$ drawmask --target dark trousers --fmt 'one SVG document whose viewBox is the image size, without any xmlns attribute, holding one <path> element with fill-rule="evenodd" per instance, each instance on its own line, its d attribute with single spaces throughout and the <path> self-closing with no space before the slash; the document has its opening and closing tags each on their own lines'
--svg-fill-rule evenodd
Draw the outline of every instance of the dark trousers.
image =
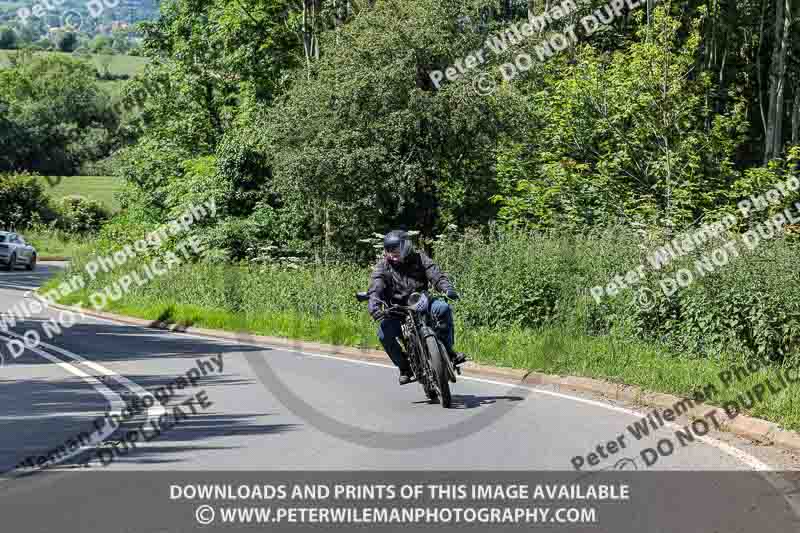
<svg viewBox="0 0 800 533">
<path fill-rule="evenodd" d="M 381 321 L 378 331 L 378 337 L 386 352 L 397 367 L 402 370 L 409 369 L 409 364 L 398 341 L 402 334 L 401 330 L 402 320 L 395 318 L 387 318 Z M 453 350 L 454 339 L 454 330 L 452 312 L 450 307 L 445 300 L 433 300 L 429 312 L 439 326 L 436 330 L 437 335 L 449 352 Z"/>
</svg>

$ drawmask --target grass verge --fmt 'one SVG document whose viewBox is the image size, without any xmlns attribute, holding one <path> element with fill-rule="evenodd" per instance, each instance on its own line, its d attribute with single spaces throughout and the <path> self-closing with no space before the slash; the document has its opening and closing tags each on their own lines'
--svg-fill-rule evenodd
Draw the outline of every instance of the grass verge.
<svg viewBox="0 0 800 533">
<path fill-rule="evenodd" d="M 89 249 L 93 241 L 88 238 L 84 238 L 58 230 L 49 229 L 45 230 L 30 230 L 23 233 L 24 237 L 36 248 L 39 257 L 53 256 L 64 257 L 72 257 Z"/>
<path fill-rule="evenodd" d="M 548 327 L 536 329 L 513 327 L 503 329 L 483 327 L 466 328 L 457 318 L 456 333 L 457 347 L 479 363 L 555 374 L 597 378 L 641 387 L 647 390 L 691 398 L 695 392 L 713 385 L 717 392 L 708 403 L 720 406 L 744 394 L 768 378 L 777 383 L 778 366 L 761 369 L 726 386 L 718 377 L 721 372 L 742 361 L 692 357 L 676 353 L 666 347 L 613 333 L 600 336 L 589 335 L 568 327 Z M 170 276 L 170 280 L 154 281 L 155 286 L 141 292 L 134 291 L 118 301 L 110 301 L 103 310 L 145 319 L 229 331 L 246 331 L 251 333 L 356 347 L 379 348 L 375 330 L 363 307 L 354 302 L 352 312 L 329 313 L 286 310 L 230 311 L 219 306 L 190 303 L 200 299 L 183 293 L 180 285 L 195 286 L 206 283 L 202 288 L 207 293 L 213 292 L 212 283 L 190 267 L 181 275 Z M 775 395 L 769 394 L 751 409 L 741 409 L 742 413 L 773 421 L 788 429 L 800 430 L 800 385 L 791 384 Z M 94 291 L 103 290 L 100 284 L 70 294 L 60 300 L 63 304 L 87 303 Z M 53 279 L 43 290 L 55 288 L 60 279 Z M 458 303 L 454 310 L 458 318 Z"/>
</svg>

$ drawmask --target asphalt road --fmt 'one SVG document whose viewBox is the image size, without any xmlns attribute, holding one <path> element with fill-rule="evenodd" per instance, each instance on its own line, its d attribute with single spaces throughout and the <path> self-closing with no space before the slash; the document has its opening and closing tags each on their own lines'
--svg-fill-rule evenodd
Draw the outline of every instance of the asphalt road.
<svg viewBox="0 0 800 533">
<path fill-rule="evenodd" d="M 759 451 L 745 442 L 712 432 L 683 447 L 675 437 L 675 428 L 666 427 L 636 442 L 626 427 L 643 417 L 629 408 L 600 399 L 560 394 L 544 389 L 489 380 L 461 379 L 453 388 L 453 410 L 429 404 L 416 384 L 399 387 L 391 365 L 348 360 L 333 354 L 316 354 L 254 345 L 243 338 L 240 343 L 144 328 L 84 317 L 61 334 L 48 338 L 41 325 L 59 312 L 45 309 L 0 335 L 8 341 L 35 329 L 46 342 L 16 358 L 6 346 L 0 376 L 0 469 L 8 476 L 0 486 L 0 511 L 29 525 L 34 510 L 22 511 L 21 494 L 37 493 L 39 507 L 47 493 L 75 496 L 75 480 L 87 473 L 169 472 L 172 476 L 193 472 L 352 471 L 432 471 L 456 473 L 470 471 L 560 471 L 566 480 L 586 472 L 604 469 L 631 469 L 655 479 L 656 471 L 682 471 L 669 483 L 691 487 L 689 472 L 703 472 L 716 486 L 712 499 L 707 492 L 693 497 L 694 501 L 704 498 L 718 507 L 717 515 L 729 514 L 730 523 L 717 531 L 800 531 L 794 495 L 786 495 L 792 474 L 752 474 L 764 470 L 787 470 L 792 465 L 779 453 Z M 43 263 L 37 272 L 0 272 L 0 311 L 31 297 L 29 291 L 63 266 Z M 81 433 L 93 434 L 93 444 L 40 471 L 35 467 L 17 467 L 25 459 L 43 456 Z M 145 428 L 166 412 L 179 422 L 130 449 L 111 446 L 129 431 Z M 121 412 L 126 405 L 144 406 L 118 430 L 102 432 L 96 422 L 108 412 Z M 675 443 L 675 451 L 647 467 L 640 452 L 645 448 L 655 448 L 661 438 Z M 654 494 L 650 502 L 671 502 L 687 490 Z M 600 444 L 607 457 L 592 467 L 585 463 Z M 711 472 L 741 472 L 732 481 L 720 482 Z M 134 527 L 120 528 L 105 523 L 103 531 L 152 531 Z M 576 456 L 584 457 L 581 473 L 572 469 Z M 675 511 L 666 503 L 660 511 L 667 517 Z M 672 531 L 665 522 L 649 531 Z M 170 396 L 165 408 L 153 398 Z M 608 442 L 618 442 L 616 453 L 611 453 Z M 84 526 L 64 531 L 89 531 Z"/>
</svg>

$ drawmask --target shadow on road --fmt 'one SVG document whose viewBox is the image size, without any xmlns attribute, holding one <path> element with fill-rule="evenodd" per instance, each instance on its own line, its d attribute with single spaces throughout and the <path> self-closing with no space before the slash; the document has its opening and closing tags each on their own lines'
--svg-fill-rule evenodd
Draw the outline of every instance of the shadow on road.
<svg viewBox="0 0 800 533">
<path fill-rule="evenodd" d="M 42 372 L 51 362 L 27 349 L 16 360 L 11 355 L 4 336 L 0 335 L 0 348 L 4 351 L 6 366 L 0 369 L 0 400 L 4 403 L 0 419 L 0 472 L 7 472 L 28 457 L 44 455 L 81 433 L 96 431 L 93 422 L 108 411 L 108 402 L 82 380 L 58 376 L 38 383 L 29 379 L 12 379 L 22 373 Z M 220 354 L 226 360 L 251 351 L 264 352 L 271 349 L 191 337 L 182 337 L 173 333 L 110 323 L 79 323 L 52 337 L 45 333 L 43 317 L 18 320 L 12 331 L 20 335 L 28 331 L 37 331 L 43 341 L 108 367 L 145 362 L 149 371 L 122 372 L 126 378 L 151 392 L 172 385 L 200 360 L 206 361 Z M 196 385 L 174 390 L 175 395 L 164 406 L 169 414 L 176 405 L 203 391 L 212 405 L 206 410 L 198 408 L 195 414 L 185 405 L 180 408 L 190 415 L 161 435 L 130 453 L 114 458 L 114 462 L 146 465 L 192 461 L 196 454 L 211 450 L 238 448 L 237 444 L 216 445 L 210 438 L 278 435 L 296 429 L 300 424 L 264 423 L 264 417 L 273 414 L 254 412 L 226 414 L 221 406 L 231 387 L 242 388 L 258 383 L 253 379 L 229 374 L 226 366 L 221 375 L 212 372 L 199 378 Z M 138 429 L 147 420 L 143 413 L 121 425 L 108 441 L 113 444 L 129 432 Z M 113 377 L 98 376 L 100 380 L 130 404 L 134 395 Z M 90 451 L 63 464 L 74 465 L 93 459 L 96 466 L 97 453 Z M 65 360 L 70 360 L 65 356 L 39 346 Z M 32 431 L 31 419 L 39 420 Z"/>
<path fill-rule="evenodd" d="M 8 473 L 28 457 L 37 458 L 78 437 L 83 432 L 90 434 L 96 430 L 92 422 L 108 413 L 108 404 L 102 396 L 78 379 L 56 380 L 0 380 L 0 399 L 4 407 L 0 422 L 0 474 Z M 256 422 L 271 414 L 258 412 L 231 415 L 219 413 L 212 404 L 206 411 L 197 407 L 195 414 L 184 404 L 181 408 L 188 415 L 171 428 L 162 432 L 145 445 L 136 447 L 132 452 L 115 454 L 112 461 L 130 464 L 157 464 L 178 463 L 193 459 L 195 454 L 210 450 L 232 449 L 237 447 L 208 445 L 209 439 L 230 436 L 263 436 L 283 433 L 298 428 L 298 424 L 266 424 Z M 187 388 L 169 400 L 165 406 L 167 413 L 173 413 L 173 409 L 191 396 L 203 391 L 213 405 L 221 396 L 214 391 L 231 385 L 246 385 L 254 381 L 209 375 L 202 378 L 195 387 Z M 100 449 L 110 449 L 131 431 L 141 430 L 148 435 L 155 435 L 143 412 L 122 424 Z M 151 391 L 174 380 L 174 376 L 143 376 L 127 375 L 130 380 Z M 88 460 L 99 466 L 97 451 L 90 450 L 65 462 L 61 465 L 78 465 Z M 105 383 L 122 396 L 130 406 L 131 395 L 116 383 L 112 387 L 112 380 L 106 378 Z"/>
<path fill-rule="evenodd" d="M 0 290 L 27 291 L 42 285 L 51 277 L 64 270 L 64 265 L 56 263 L 44 264 L 40 263 L 35 271 L 27 271 L 23 267 L 19 267 L 13 271 L 8 271 L 0 270 Z"/>
<path fill-rule="evenodd" d="M 113 453 L 113 463 L 123 463 L 131 465 L 175 464 L 196 459 L 196 455 L 204 451 L 236 449 L 240 446 L 216 446 L 207 444 L 209 439 L 233 436 L 264 436 L 281 434 L 298 428 L 297 424 L 254 424 L 253 420 L 263 417 L 264 413 L 241 414 L 237 415 L 209 414 L 200 413 L 183 420 L 172 429 L 163 431 L 158 436 L 146 425 L 143 434 L 156 437 L 144 445 L 137 445 L 135 450 L 126 452 L 126 447 L 121 445 L 122 436 L 138 428 L 139 424 L 125 424 L 108 440 L 103 448 Z M 100 454 L 90 451 L 68 463 L 77 465 L 90 460 L 95 467 L 102 467 L 112 459 L 109 453 Z M 206 466 L 201 464 L 199 468 Z"/>
<path fill-rule="evenodd" d="M 458 395 L 454 394 L 450 397 L 452 398 L 451 408 L 458 409 L 471 409 L 487 405 L 495 404 L 498 401 L 502 401 L 515 402 L 524 400 L 524 398 L 519 396 L 486 396 L 464 395 Z"/>
<path fill-rule="evenodd" d="M 13 468 L 22 458 L 46 448 L 52 447 L 59 434 L 67 435 L 79 432 L 92 419 L 105 411 L 108 405 L 104 398 L 80 379 L 67 378 L 58 380 L 38 379 L 0 379 L 0 403 L 2 407 L 0 418 L 0 472 L 5 472 Z"/>
<path fill-rule="evenodd" d="M 483 406 L 495 404 L 499 400 L 504 400 L 510 402 L 522 401 L 525 398 L 518 396 L 486 396 L 462 395 L 452 394 L 451 399 L 451 409 L 472 409 Z M 413 404 L 438 404 L 438 402 L 433 402 L 429 400 L 414 401 Z"/>
<path fill-rule="evenodd" d="M 82 355 L 98 363 L 110 362 L 159 360 L 177 358 L 186 358 L 191 359 L 204 358 L 214 354 L 245 353 L 250 351 L 265 352 L 272 349 L 265 347 L 238 345 L 234 343 L 210 340 L 203 340 L 197 337 L 183 337 L 172 332 L 111 323 L 78 323 L 68 328 L 61 328 L 60 335 L 54 323 L 42 318 L 30 318 L 23 320 L 16 320 L 16 325 L 10 329 L 20 336 L 29 331 L 36 331 L 44 343 L 52 344 L 74 353 Z M 3 341 L 0 345 L 7 364 L 22 364 L 43 365 L 50 364 L 47 360 L 27 350 L 17 357 L 11 354 Z M 47 332 L 42 328 L 45 322 L 50 322 Z M 54 311 L 54 316 L 58 316 L 58 311 Z"/>
</svg>

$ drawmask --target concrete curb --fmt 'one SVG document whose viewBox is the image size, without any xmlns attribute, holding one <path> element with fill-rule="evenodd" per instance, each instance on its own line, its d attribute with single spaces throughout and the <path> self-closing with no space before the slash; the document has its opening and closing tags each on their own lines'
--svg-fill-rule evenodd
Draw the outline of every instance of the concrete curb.
<svg viewBox="0 0 800 533">
<path fill-rule="evenodd" d="M 532 385 L 546 386 L 555 392 L 586 392 L 600 395 L 609 399 L 620 400 L 638 405 L 664 409 L 669 409 L 686 399 L 667 394 L 648 392 L 636 386 L 615 383 L 583 377 L 552 375 L 518 369 L 491 366 L 468 362 L 462 368 L 466 376 L 491 378 Z M 247 332 L 233 332 L 193 327 L 142 319 L 117 314 L 51 304 L 54 309 L 74 311 L 78 309 L 85 315 L 143 327 L 195 334 L 218 339 L 239 341 L 242 333 L 247 334 L 253 344 L 321 352 L 334 353 L 338 356 L 351 359 L 390 362 L 385 352 L 369 349 L 362 349 L 275 337 L 251 334 Z M 730 419 L 720 407 L 698 404 L 687 412 L 690 419 L 704 418 L 712 412 L 720 423 L 720 429 L 762 444 L 774 445 L 793 451 L 800 451 L 800 434 L 782 429 L 775 423 L 742 415 Z"/>
<path fill-rule="evenodd" d="M 36 259 L 40 262 L 47 261 L 58 261 L 62 262 L 66 261 L 70 261 L 70 258 L 65 256 L 40 256 Z"/>
</svg>

